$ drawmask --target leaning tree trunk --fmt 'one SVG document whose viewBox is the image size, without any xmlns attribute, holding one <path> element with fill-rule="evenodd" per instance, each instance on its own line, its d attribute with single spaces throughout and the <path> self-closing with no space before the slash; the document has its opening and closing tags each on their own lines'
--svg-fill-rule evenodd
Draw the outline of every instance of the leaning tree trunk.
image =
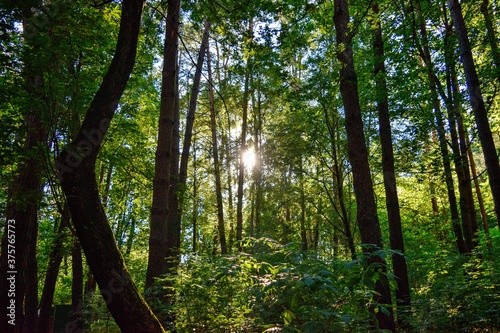
<svg viewBox="0 0 500 333">
<path fill-rule="evenodd" d="M 447 0 L 460 46 L 461 59 L 464 69 L 470 102 L 474 113 L 478 134 L 481 144 L 489 177 L 489 182 L 493 198 L 497 222 L 500 228 L 500 166 L 495 145 L 489 123 L 488 116 L 482 94 L 479 79 L 476 70 L 467 31 L 460 4 L 458 0 Z"/>
<path fill-rule="evenodd" d="M 164 332 L 162 327 L 141 296 L 125 266 L 123 258 L 118 248 L 100 199 L 95 171 L 95 164 L 102 142 L 134 66 L 144 0 L 123 0 L 121 18 L 115 54 L 99 88 L 92 101 L 81 126 L 73 142 L 66 147 L 56 160 L 56 164 L 63 191 L 66 197 L 75 229 L 87 259 L 88 264 L 97 282 L 108 309 L 122 332 Z"/>
<path fill-rule="evenodd" d="M 379 121 L 379 129 L 382 153 L 382 165 L 387 208 L 391 249 L 398 251 L 398 254 L 393 254 L 392 259 L 393 269 L 397 284 L 396 295 L 398 317 L 398 321 L 402 327 L 406 327 L 409 323 L 408 316 L 411 310 L 411 300 L 407 266 L 404 254 L 404 243 L 396 182 L 390 118 L 389 114 L 388 93 L 386 78 L 384 47 L 378 2 L 374 2 L 372 6 L 372 11 L 374 15 L 373 30 L 373 42 L 375 66 L 374 72 L 376 87 L 375 86 Z"/>
<path fill-rule="evenodd" d="M 340 63 L 340 90 L 345 112 L 345 119 L 348 144 L 348 154 L 352 170 L 357 207 L 357 219 L 362 243 L 375 245 L 365 249 L 370 252 L 369 261 L 374 264 L 380 264 L 385 271 L 385 261 L 379 256 L 372 253 L 377 248 L 382 248 L 382 238 L 368 160 L 368 153 L 365 141 L 358 90 L 357 78 L 354 67 L 352 44 L 352 36 L 349 32 L 349 19 L 348 0 L 334 0 L 334 19 L 338 50 L 337 57 Z M 375 290 L 379 293 L 374 297 L 378 304 L 388 305 L 389 316 L 382 311 L 375 313 L 380 328 L 395 332 L 395 326 L 392 308 L 392 303 L 390 287 L 386 276 L 382 274 L 376 284 Z"/>
</svg>

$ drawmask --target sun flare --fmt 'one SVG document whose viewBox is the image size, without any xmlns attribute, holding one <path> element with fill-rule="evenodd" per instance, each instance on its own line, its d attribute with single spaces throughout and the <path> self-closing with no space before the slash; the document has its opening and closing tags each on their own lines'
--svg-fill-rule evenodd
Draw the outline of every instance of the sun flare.
<svg viewBox="0 0 500 333">
<path fill-rule="evenodd" d="M 255 152 L 253 148 L 250 148 L 243 153 L 243 160 L 245 167 L 251 169 L 255 165 L 256 159 Z"/>
</svg>

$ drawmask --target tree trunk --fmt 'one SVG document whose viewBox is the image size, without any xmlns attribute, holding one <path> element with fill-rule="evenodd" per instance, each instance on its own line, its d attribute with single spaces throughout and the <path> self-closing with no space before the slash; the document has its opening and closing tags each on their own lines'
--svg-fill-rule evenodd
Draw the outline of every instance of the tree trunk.
<svg viewBox="0 0 500 333">
<path fill-rule="evenodd" d="M 339 117 L 337 110 L 332 122 L 328 115 L 328 110 L 324 109 L 324 113 L 329 135 L 333 162 L 332 175 L 334 186 L 334 205 L 342 222 L 343 228 L 343 233 L 345 236 L 352 259 L 355 260 L 357 255 L 354 242 L 354 238 L 351 226 L 351 220 L 345 203 L 344 186 L 344 177 L 341 166 L 342 164 L 339 159 L 340 141 L 340 131 L 338 119 Z"/>
<path fill-rule="evenodd" d="M 199 91 L 201 76 L 206 50 L 208 46 L 208 41 L 210 26 L 209 22 L 205 20 L 205 25 L 197 62 L 195 74 L 192 86 L 188 112 L 186 118 L 186 126 L 184 135 L 183 146 L 177 180 L 172 186 L 173 192 L 170 196 L 169 213 L 167 224 L 168 234 L 167 243 L 167 266 L 169 271 L 177 268 L 180 258 L 181 227 L 182 209 L 183 202 L 186 186 L 188 165 L 190 150 L 192 139 L 192 134 Z M 173 172 L 171 175 L 175 175 Z"/>
<path fill-rule="evenodd" d="M 495 67 L 495 73 L 499 84 L 500 82 L 500 51 L 498 45 L 498 41 L 496 35 L 495 27 L 493 22 L 494 18 L 492 19 L 493 14 L 489 4 L 489 0 L 483 0 L 480 7 L 481 12 L 483 15 L 486 27 L 486 37 L 491 48 L 492 53 L 492 57 L 493 63 Z"/>
<path fill-rule="evenodd" d="M 451 168 L 450 157 L 447 144 L 445 128 L 438 93 L 438 84 L 434 71 L 428 44 L 427 33 L 424 18 L 422 14 L 419 1 L 416 1 L 416 10 L 418 17 L 420 30 L 422 41 L 418 46 L 419 53 L 426 66 L 431 99 L 433 105 L 435 120 L 435 128 L 437 132 L 440 151 L 443 162 L 443 169 L 449 202 L 453 229 L 456 239 L 458 249 L 461 254 L 466 253 L 470 251 L 467 240 L 464 243 L 464 236 L 471 241 L 472 239 L 468 233 L 463 234 L 462 228 L 459 223 L 460 219 Z"/>
<path fill-rule="evenodd" d="M 42 194 L 42 185 L 41 176 L 43 168 L 43 150 L 46 145 L 47 134 L 42 121 L 42 111 L 36 101 L 28 110 L 24 118 L 24 123 L 26 127 L 26 137 L 23 150 L 27 152 L 27 158 L 17 166 L 17 175 L 9 189 L 7 203 L 6 218 L 2 240 L 0 259 L 0 302 L 1 308 L 8 312 L 0 317 L 0 332 L 27 332 L 31 333 L 37 331 L 37 304 L 38 300 L 36 251 L 38 231 L 38 212 L 39 204 Z M 33 96 L 39 95 L 42 84 L 42 78 L 30 63 L 29 59 L 25 59 L 26 65 L 23 71 L 27 93 Z M 29 29 L 26 14 L 31 8 L 24 9 L 23 30 Z M 30 38 L 26 37 L 25 43 L 30 47 L 35 48 L 37 47 Z"/>
<path fill-rule="evenodd" d="M 222 145 L 224 151 L 220 153 L 225 155 L 225 165 L 227 181 L 228 210 L 229 224 L 229 238 L 227 246 L 230 253 L 232 248 L 235 239 L 234 220 L 234 213 L 232 181 L 233 179 L 231 169 L 232 171 L 231 164 L 232 158 L 230 144 L 229 139 L 227 133 L 230 133 L 231 129 L 230 118 L 228 113 L 228 119 L 227 132 L 223 132 L 222 137 Z"/>
<path fill-rule="evenodd" d="M 145 284 L 146 288 L 152 286 L 155 278 L 167 273 L 167 263 L 165 259 L 168 247 L 167 242 L 168 233 L 167 228 L 167 222 L 169 211 L 169 196 L 172 160 L 174 141 L 175 113 L 177 89 L 177 69 L 178 35 L 180 20 L 180 0 L 167 0 L 168 11 L 166 19 L 165 36 L 163 55 L 162 86 L 161 88 L 160 113 L 158 125 L 158 136 L 155 160 L 155 172 L 153 182 L 153 194 L 151 212 L 148 265 Z"/>
<path fill-rule="evenodd" d="M 243 202 L 244 182 L 245 168 L 243 156 L 247 148 L 246 140 L 247 132 L 247 124 L 249 100 L 249 91 L 250 69 L 250 60 L 247 60 L 245 72 L 244 90 L 242 108 L 243 113 L 242 116 L 242 123 L 239 158 L 238 178 L 237 199 L 237 214 L 236 237 L 237 242 L 242 240 L 243 228 Z M 248 29 L 251 34 L 253 30 L 253 21 L 250 20 Z"/>
<path fill-rule="evenodd" d="M 481 216 L 483 229 L 486 237 L 486 243 L 490 250 L 492 246 L 490 234 L 488 218 L 485 210 L 484 203 L 480 186 L 474 158 L 471 146 L 467 144 L 464 144 L 463 147 L 466 151 L 470 162 L 471 173 L 474 183 L 476 194 Z M 468 137 L 464 129 L 462 123 L 460 132 L 461 140 L 464 143 L 469 142 Z M 458 119 L 459 127 L 461 123 L 461 119 Z"/>
<path fill-rule="evenodd" d="M 445 16 L 446 31 L 445 36 L 445 62 L 447 77 L 447 87 L 448 97 L 446 102 L 448 113 L 448 119 L 450 131 L 451 143 L 458 183 L 460 198 L 460 207 L 462 219 L 462 227 L 464 231 L 466 244 L 470 252 L 478 245 L 478 226 L 471 184 L 471 179 L 468 164 L 467 151 L 465 143 L 462 139 L 462 146 L 460 146 L 457 128 L 457 119 L 461 119 L 460 93 L 458 85 L 455 84 L 457 77 L 455 68 L 456 64 L 453 54 L 454 46 L 451 39 L 453 32 L 452 26 L 448 22 L 446 15 Z M 464 131 L 463 122 L 460 121 L 461 129 L 458 130 Z M 446 5 L 443 4 L 444 13 L 446 13 Z"/>
<path fill-rule="evenodd" d="M 82 256 L 81 249 L 82 251 L 81 245 L 76 236 L 73 241 L 72 256 L 72 309 L 73 313 L 72 318 L 72 326 L 73 330 L 81 330 L 82 328 L 83 321 L 82 304 L 81 304 L 83 297 L 83 265 Z"/>
<path fill-rule="evenodd" d="M 347 0 L 334 0 L 334 19 L 338 51 L 337 56 L 340 63 L 340 90 L 345 112 L 345 119 L 348 142 L 348 151 L 349 159 L 352 170 L 357 207 L 357 220 L 363 244 L 372 244 L 368 251 L 372 252 L 378 248 L 382 248 L 382 237 L 379 222 L 368 160 L 368 153 L 365 141 L 358 90 L 357 77 L 355 73 L 352 46 L 352 36 L 349 32 L 348 24 L 350 19 Z M 395 332 L 395 326 L 393 314 L 390 287 L 386 276 L 382 274 L 376 284 L 375 290 L 380 294 L 375 296 L 376 303 L 388 305 L 389 316 L 380 311 L 375 313 L 380 328 Z M 370 263 L 380 263 L 385 271 L 385 262 L 380 256 L 370 253 L 369 259 Z"/>
<path fill-rule="evenodd" d="M 193 201 L 192 205 L 193 205 L 191 220 L 192 232 L 192 252 L 195 253 L 197 252 L 198 230 L 198 219 L 199 203 L 200 201 L 198 195 L 198 166 L 197 153 L 196 140 L 193 144 L 193 194 L 192 192 Z M 207 51 L 208 53 L 208 48 Z"/>
<path fill-rule="evenodd" d="M 254 111 L 254 151 L 255 159 L 253 167 L 253 172 L 255 187 L 255 233 L 256 237 L 260 237 L 261 231 L 261 211 L 263 191 L 262 186 L 262 180 L 263 176 L 262 171 L 262 160 L 261 156 L 262 138 L 262 108 L 261 93 L 260 88 L 257 93 L 257 108 L 255 113 Z M 259 89 L 260 87 L 260 80 L 259 82 Z"/>
<path fill-rule="evenodd" d="M 44 285 L 39 306 L 39 314 L 38 333 L 51 333 L 50 327 L 52 313 L 51 309 L 58 275 L 61 262 L 63 257 L 62 252 L 63 243 L 68 237 L 70 222 L 70 213 L 66 204 L 61 213 L 61 221 L 53 243 L 48 266 L 44 281 Z"/>
<path fill-rule="evenodd" d="M 144 2 L 140 0 L 123 0 L 120 27 L 115 54 L 99 88 L 90 105 L 84 120 L 73 142 L 67 146 L 57 158 L 56 162 L 63 191 L 67 199 L 75 229 L 87 259 L 88 264 L 99 286 L 102 295 L 111 314 L 122 332 L 164 332 L 162 327 L 141 296 L 125 267 L 122 255 L 119 251 L 100 199 L 95 171 L 95 162 L 103 140 L 134 65 L 142 12 Z"/>
<path fill-rule="evenodd" d="M 212 147 L 212 151 L 214 163 L 214 171 L 216 186 L 217 212 L 218 224 L 217 228 L 219 236 L 222 256 L 228 253 L 226 241 L 225 230 L 222 190 L 220 170 L 218 145 L 217 136 L 217 126 L 215 108 L 214 93 L 212 84 L 213 80 L 212 79 L 211 60 L 209 48 L 207 43 L 207 65 L 209 84 L 209 93 L 210 113 L 211 125 Z M 209 26 L 208 21 L 205 25 Z"/>
<path fill-rule="evenodd" d="M 301 246 L 302 251 L 308 251 L 308 243 L 306 225 L 306 207 L 305 198 L 304 183 L 303 174 L 304 174 L 302 157 L 300 157 L 300 163 L 298 173 L 299 171 L 298 178 L 299 183 L 300 205 L 300 228 L 301 242 L 302 248 Z"/>
<path fill-rule="evenodd" d="M 373 36 L 374 60 L 374 72 L 376 87 L 375 86 L 379 121 L 379 129 L 382 153 L 382 165 L 387 208 L 391 249 L 399 252 L 402 254 L 393 254 L 392 259 L 393 269 L 397 284 L 396 294 L 398 321 L 402 327 L 407 327 L 409 323 L 408 316 L 411 310 L 411 300 L 407 266 L 404 254 L 404 244 L 395 173 L 394 161 L 394 157 L 388 99 L 388 92 L 386 80 L 386 74 L 384 48 L 378 2 L 375 1 L 372 5 L 372 10 L 374 17 L 374 22 L 372 22 Z"/>
<path fill-rule="evenodd" d="M 460 4 L 458 0 L 447 0 L 460 46 L 461 55 L 461 59 L 464 69 L 470 102 L 474 113 L 478 134 L 481 144 L 489 177 L 489 182 L 493 198 L 497 222 L 500 228 L 500 166 L 498 157 L 491 130 L 485 105 L 481 91 L 479 79 L 476 70 L 467 31 Z"/>
</svg>

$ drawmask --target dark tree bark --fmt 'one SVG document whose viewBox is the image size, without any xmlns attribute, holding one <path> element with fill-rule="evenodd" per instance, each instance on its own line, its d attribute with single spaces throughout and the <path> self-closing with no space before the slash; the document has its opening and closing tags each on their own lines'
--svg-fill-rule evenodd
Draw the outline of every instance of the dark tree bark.
<svg viewBox="0 0 500 333">
<path fill-rule="evenodd" d="M 115 54 L 99 88 L 92 101 L 76 137 L 57 158 L 56 162 L 63 191 L 67 199 L 75 229 L 87 259 L 88 264 L 99 286 L 102 295 L 111 314 L 122 332 L 164 332 L 162 327 L 141 296 L 125 267 L 122 255 L 119 251 L 100 199 L 95 171 L 95 162 L 103 140 L 134 65 L 142 12 L 144 3 L 142 0 L 123 0 L 120 24 Z"/>
<path fill-rule="evenodd" d="M 338 50 L 337 57 L 340 63 L 340 90 L 344 107 L 346 127 L 348 142 L 348 151 L 349 159 L 352 170 L 357 207 L 357 218 L 362 244 L 370 244 L 369 252 L 382 247 L 382 239 L 368 160 L 368 153 L 365 141 L 358 90 L 357 77 L 355 72 L 352 45 L 352 37 L 348 27 L 350 20 L 347 0 L 334 0 L 334 20 Z M 380 294 L 374 297 L 378 303 L 392 306 L 391 293 L 387 278 L 383 273 L 374 288 Z M 380 328 L 395 332 L 395 326 L 392 307 L 388 307 L 389 316 L 380 311 L 375 314 Z M 369 257 L 370 263 L 379 263 L 385 271 L 385 261 L 379 256 L 371 253 Z"/>
<path fill-rule="evenodd" d="M 461 54 L 461 60 L 463 65 L 466 78 L 466 82 L 469 94 L 469 98 L 474 114 L 479 137 L 481 144 L 489 177 L 489 182 L 493 198 L 497 222 L 500 228 L 500 166 L 498 157 L 491 130 L 489 124 L 488 116 L 482 94 L 479 79 L 476 70 L 467 31 L 460 4 L 458 0 L 447 0 L 448 4 L 455 29 L 459 42 Z"/>
<path fill-rule="evenodd" d="M 216 187 L 217 210 L 218 226 L 217 226 L 220 242 L 221 250 L 221 254 L 224 255 L 228 253 L 226 241 L 225 230 L 223 203 L 221 179 L 219 157 L 217 134 L 217 125 L 215 109 L 214 93 L 212 84 L 213 80 L 212 79 L 211 60 L 209 48 L 207 46 L 207 67 L 209 82 L 209 95 L 210 111 L 211 127 L 212 147 L 212 151 L 214 163 L 214 172 Z M 208 22 L 206 22 L 207 26 Z"/>
<path fill-rule="evenodd" d="M 465 235 L 465 239 L 468 250 L 471 251 L 478 245 L 478 227 L 471 183 L 470 171 L 469 171 L 466 145 L 463 140 L 460 146 L 459 137 L 459 131 L 464 131 L 463 124 L 461 120 L 460 92 L 458 86 L 454 83 L 457 81 L 456 66 L 453 52 L 454 46 L 452 41 L 453 31 L 452 25 L 448 21 L 446 14 L 446 5 L 443 3 L 445 27 L 445 39 L 444 43 L 445 49 L 445 63 L 447 78 L 447 92 L 448 96 L 446 100 L 448 115 L 448 120 L 453 156 L 458 183 L 460 198 L 459 202 L 462 220 L 462 227 Z M 459 124 L 456 123 L 459 118 Z"/>
<path fill-rule="evenodd" d="M 375 1 L 372 5 L 372 11 L 374 15 L 374 22 L 372 22 L 373 36 L 374 60 L 374 73 L 376 85 L 376 94 L 379 123 L 379 130 L 382 153 L 382 163 L 385 193 L 389 227 L 391 249 L 401 252 L 392 256 L 393 269 L 397 284 L 396 295 L 398 317 L 398 321 L 402 327 L 408 326 L 409 322 L 407 317 L 411 308 L 411 300 L 407 266 L 404 254 L 404 243 L 395 174 L 393 145 L 392 142 L 392 134 L 389 111 L 388 92 L 386 78 L 384 47 L 379 9 L 378 3 Z"/>
<path fill-rule="evenodd" d="M 172 243 L 167 247 L 167 251 L 172 251 L 172 257 L 173 261 L 178 261 L 181 233 L 181 218 L 182 218 L 184 195 L 186 187 L 188 164 L 194 123 L 200 84 L 202 70 L 205 57 L 205 53 L 208 46 L 208 42 L 210 26 L 209 22 L 205 20 L 205 25 L 197 61 L 195 73 L 192 86 L 188 112 L 186 118 L 186 124 L 183 142 L 180 164 L 180 168 L 178 174 L 178 182 L 174 187 L 175 191 L 174 195 L 178 197 L 177 203 L 177 207 L 172 207 L 171 215 L 168 220 L 170 235 L 174 237 Z"/>
<path fill-rule="evenodd" d="M 38 301 L 36 248 L 38 232 L 38 210 L 42 192 L 41 174 L 43 169 L 43 149 L 45 149 L 47 134 L 42 121 L 42 111 L 37 101 L 30 104 L 23 121 L 26 128 L 26 137 L 24 143 L 24 150 L 28 153 L 26 159 L 17 166 L 17 175 L 9 189 L 7 203 L 6 218 L 2 240 L 0 259 L 0 305 L 2 309 L 6 309 L 7 313 L 0 317 L 0 332 L 37 332 L 37 305 Z M 40 93 L 42 82 L 42 77 L 29 58 L 31 52 L 28 50 L 23 73 L 27 93 L 36 96 Z M 31 8 L 23 8 L 23 30 L 30 29 L 28 17 Z M 29 47 L 35 49 L 39 47 L 28 35 L 24 41 Z"/>
<path fill-rule="evenodd" d="M 155 172 L 153 182 L 153 194 L 151 212 L 148 265 L 146 276 L 146 288 L 152 286 L 155 278 L 167 273 L 167 263 L 165 259 L 168 247 L 167 240 L 168 235 L 167 222 L 169 211 L 169 193 L 171 189 L 171 168 L 173 156 L 174 139 L 175 115 L 177 88 L 177 66 L 178 44 L 178 35 L 180 20 L 180 0 L 167 0 L 168 9 L 166 21 L 163 57 L 162 84 L 161 90 L 160 113 L 158 124 L 158 136 L 155 160 Z"/>
<path fill-rule="evenodd" d="M 179 249 L 181 245 L 180 230 L 180 225 L 176 222 L 177 216 L 181 216 L 179 201 L 179 167 L 181 154 L 180 153 L 180 115 L 179 94 L 177 90 L 175 94 L 174 119 L 171 157 L 170 164 L 170 174 L 168 198 L 167 232 L 166 243 L 166 272 L 175 274 L 177 269 L 180 257 Z M 167 296 L 167 299 L 174 295 Z M 176 80 L 178 83 L 178 76 Z"/>
</svg>

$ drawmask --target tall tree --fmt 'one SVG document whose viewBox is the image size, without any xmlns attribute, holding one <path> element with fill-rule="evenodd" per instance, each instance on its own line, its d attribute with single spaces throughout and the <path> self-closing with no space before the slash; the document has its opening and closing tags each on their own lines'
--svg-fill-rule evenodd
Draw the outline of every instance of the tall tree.
<svg viewBox="0 0 500 333">
<path fill-rule="evenodd" d="M 175 117 L 176 100 L 178 96 L 177 83 L 177 72 L 178 38 L 180 19 L 180 0 L 168 0 L 165 28 L 165 36 L 163 54 L 163 64 L 161 90 L 160 113 L 158 124 L 158 135 L 155 159 L 155 170 L 153 182 L 153 199 L 151 210 L 148 265 L 146 276 L 146 287 L 152 286 L 155 277 L 159 277 L 167 272 L 167 263 L 165 259 L 168 248 L 167 239 L 169 230 L 167 224 L 169 209 L 169 197 L 171 174 L 171 169 L 173 157 Z"/>
<path fill-rule="evenodd" d="M 194 123 L 201 77 L 206 50 L 208 46 L 208 42 L 210 27 L 210 23 L 206 20 L 205 23 L 201 45 L 199 50 L 195 73 L 192 85 L 188 111 L 186 117 L 186 122 L 182 149 L 182 153 L 180 157 L 180 165 L 177 173 L 171 173 L 171 180 L 175 177 L 174 183 L 171 183 L 171 191 L 169 195 L 169 213 L 167 221 L 168 236 L 167 241 L 167 267 L 170 271 L 176 269 L 180 261 L 181 231 L 181 222 L 183 211 L 184 193 L 185 195 L 188 168 L 188 164 Z M 178 102 L 176 106 L 179 107 Z"/>
<path fill-rule="evenodd" d="M 120 24 L 115 53 L 109 68 L 87 111 L 86 115 L 74 139 L 56 159 L 56 166 L 63 191 L 67 199 L 75 229 L 87 259 L 88 264 L 95 278 L 109 310 L 122 332 L 164 332 L 162 327 L 141 296 L 125 266 L 123 258 L 118 248 L 99 196 L 98 186 L 96 181 L 95 164 L 104 137 L 107 131 L 134 66 L 142 13 L 144 2 L 140 0 L 123 0 Z"/>
<path fill-rule="evenodd" d="M 347 0 L 334 0 L 334 20 L 336 32 L 337 52 L 337 57 L 340 63 L 340 90 L 345 112 L 345 123 L 348 141 L 348 151 L 349 159 L 352 170 L 357 207 L 357 221 L 362 243 L 377 247 L 382 249 L 382 237 L 378 217 L 373 187 L 368 160 L 368 153 L 364 133 L 358 89 L 357 76 L 355 71 L 352 45 L 353 31 L 349 31 L 349 8 Z M 376 301 L 384 305 L 389 305 L 388 316 L 382 311 L 375 312 L 379 327 L 394 332 L 395 326 L 392 308 L 391 291 L 386 277 L 383 273 L 376 284 L 377 297 L 375 296 Z M 372 253 L 369 258 L 371 263 L 377 263 L 385 267 L 385 261 L 379 256 Z M 371 252 L 376 248 L 370 247 Z"/>
<path fill-rule="evenodd" d="M 438 92 L 438 88 L 440 84 L 434 70 L 434 65 L 432 61 L 427 34 L 425 19 L 422 10 L 420 1 L 415 1 L 415 8 L 418 20 L 418 24 L 421 36 L 421 42 L 417 42 L 417 47 L 420 55 L 426 67 L 429 89 L 435 120 L 435 131 L 437 135 L 441 157 L 443 162 L 443 169 L 448 197 L 452 222 L 453 230 L 455 234 L 457 246 L 460 253 L 465 253 L 470 251 L 472 242 L 472 237 L 466 237 L 471 235 L 465 234 L 460 225 L 460 219 L 451 167 L 451 159 L 448 148 L 444 123 Z M 470 241 L 464 241 L 464 238 Z"/>
<path fill-rule="evenodd" d="M 242 121 L 241 130 L 239 159 L 238 170 L 237 207 L 236 241 L 241 241 L 243 233 L 243 200 L 245 167 L 244 158 L 244 154 L 247 148 L 247 139 L 248 113 L 250 90 L 250 78 L 251 62 L 249 57 L 246 62 L 245 72 L 244 87 L 242 106 Z M 249 35 L 252 36 L 253 32 L 253 19 L 250 19 L 248 26 Z"/>
<path fill-rule="evenodd" d="M 47 132 L 45 124 L 42 103 L 37 97 L 34 101 L 26 102 L 27 112 L 23 119 L 26 130 L 23 149 L 27 154 L 25 159 L 17 167 L 16 177 L 10 187 L 8 192 L 6 218 L 2 240 L 0 260 L 0 303 L 3 309 L 8 309 L 8 315 L 0 316 L 0 332 L 36 332 L 38 294 L 37 287 L 37 270 L 36 251 L 38 231 L 38 211 L 42 193 L 43 150 L 46 149 Z M 41 46 L 40 37 L 33 25 L 32 3 L 28 2 L 20 6 L 26 50 L 22 72 L 22 85 L 26 88 L 25 96 L 42 96 L 43 70 L 37 68 L 36 59 L 36 52 Z"/>
<path fill-rule="evenodd" d="M 457 84 L 456 63 L 454 55 L 453 28 L 446 15 L 446 4 L 443 3 L 443 7 L 445 30 L 444 42 L 445 54 L 446 81 L 447 91 L 446 106 L 447 110 L 450 136 L 450 140 L 458 183 L 460 198 L 459 202 L 462 220 L 462 226 L 464 233 L 467 247 L 471 251 L 478 243 L 478 227 L 470 176 L 469 165 L 467 154 L 467 142 L 465 142 L 465 131 L 461 113 L 461 95 Z M 459 131 L 461 141 L 459 143 Z"/>
<path fill-rule="evenodd" d="M 458 0 L 447 0 L 456 33 L 459 40 L 461 59 L 464 69 L 469 96 L 469 98 L 473 111 L 487 169 L 489 178 L 489 182 L 493 198 L 497 222 L 500 228 L 500 164 L 488 119 L 488 115 L 481 91 L 479 79 L 477 74 L 467 30 L 462 12 L 461 6 Z"/>
<path fill-rule="evenodd" d="M 210 49 L 207 44 L 207 68 L 209 83 L 209 102 L 211 126 L 212 150 L 214 165 L 214 173 L 216 186 L 217 216 L 218 223 L 217 227 L 220 241 L 221 250 L 221 254 L 224 255 L 228 253 L 225 234 L 224 213 L 223 207 L 222 186 L 221 179 L 217 133 L 217 126 L 213 82 L 212 75 Z M 209 25 L 208 21 L 204 24 Z"/>
<path fill-rule="evenodd" d="M 41 333 L 50 333 L 51 331 L 50 319 L 53 311 L 51 309 L 55 291 L 58 274 L 63 257 L 63 248 L 64 242 L 68 237 L 70 222 L 70 213 L 66 204 L 62 210 L 59 226 L 52 246 L 52 248 L 49 259 L 49 262 L 45 277 L 42 294 L 40 300 L 39 309 L 38 332 Z"/>
<path fill-rule="evenodd" d="M 389 227 L 391 249 L 398 251 L 399 253 L 392 256 L 393 269 L 396 279 L 398 287 L 396 291 L 397 310 L 399 314 L 398 320 L 403 326 L 407 324 L 407 314 L 411 307 L 410 287 L 408 277 L 408 270 L 404 254 L 404 242 L 401 222 L 400 207 L 397 191 L 395 170 L 394 163 L 394 154 L 392 140 L 392 132 L 389 111 L 388 91 L 386 77 L 384 46 L 378 1 L 374 1 L 372 5 L 372 12 L 374 17 L 374 21 L 372 25 L 373 33 L 374 67 L 375 85 L 379 123 L 379 129 L 382 153 L 382 163 L 385 193 Z"/>
</svg>

